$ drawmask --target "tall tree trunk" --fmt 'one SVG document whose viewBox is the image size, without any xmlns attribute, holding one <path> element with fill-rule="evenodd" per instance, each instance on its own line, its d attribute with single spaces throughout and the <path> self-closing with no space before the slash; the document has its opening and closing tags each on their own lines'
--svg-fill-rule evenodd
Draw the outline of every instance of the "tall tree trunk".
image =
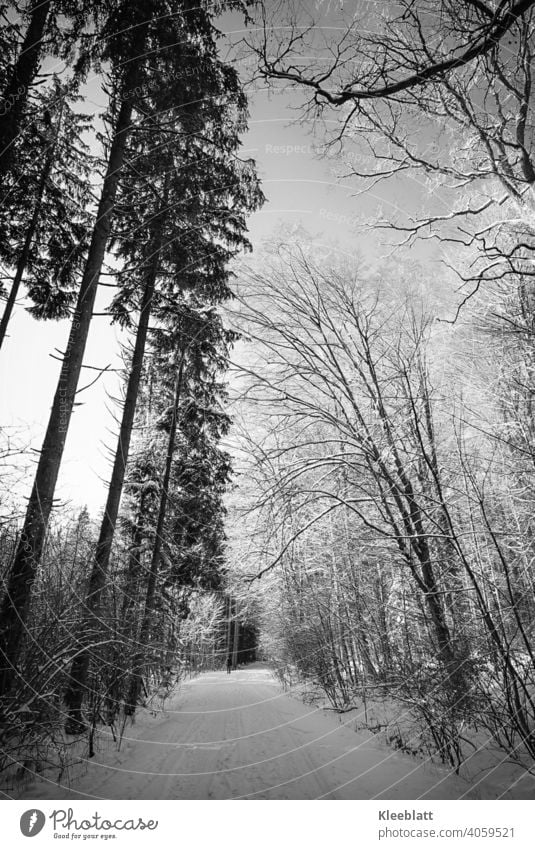
<svg viewBox="0 0 535 849">
<path fill-rule="evenodd" d="M 231 597 L 227 595 L 226 604 L 227 619 L 226 636 L 226 663 L 229 668 L 232 664 L 232 618 Z"/>
<path fill-rule="evenodd" d="M 13 682 L 29 607 L 33 583 L 42 552 L 60 466 L 73 407 L 92 316 L 99 278 L 111 229 L 114 202 L 132 116 L 132 99 L 127 97 L 122 100 L 117 120 L 96 220 L 66 349 L 24 523 L 1 609 L 0 657 L 3 667 L 0 671 L 0 696 L 10 689 Z M 124 82 L 124 91 L 129 92 L 136 80 L 138 64 L 133 61 Z"/>
<path fill-rule="evenodd" d="M 178 415 L 182 387 L 185 352 L 183 350 L 174 389 L 173 412 L 167 447 L 165 468 L 161 491 L 154 545 L 148 579 L 146 594 L 145 605 L 138 642 L 141 647 L 146 646 L 148 639 L 161 553 L 161 549 L 168 499 L 168 495 L 175 445 Z M 139 652 L 134 663 L 127 708 L 127 713 L 134 714 L 141 687 L 142 680 L 141 669 L 143 658 Z"/>
<path fill-rule="evenodd" d="M 0 348 L 2 347 L 23 276 L 27 265 L 34 236 L 41 213 L 42 203 L 47 181 L 53 167 L 55 146 L 61 127 L 61 111 L 53 138 L 50 145 L 38 185 L 36 200 L 32 216 L 27 229 L 23 246 L 17 265 L 11 288 L 0 324 Z"/>
<path fill-rule="evenodd" d="M 28 97 L 29 90 L 37 71 L 40 59 L 43 39 L 51 6 L 50 0 L 34 0 L 30 20 L 22 46 L 2 96 L 0 107 L 0 183 L 10 167 L 13 159 L 13 145 L 19 133 Z"/>
<path fill-rule="evenodd" d="M 237 617 L 237 603 L 234 599 L 234 617 L 233 621 L 234 627 L 233 639 L 232 656 L 232 666 L 233 670 L 236 670 L 238 665 L 239 631 L 239 623 Z"/>
<path fill-rule="evenodd" d="M 141 491 L 139 502 L 134 522 L 134 526 L 132 534 L 132 544 L 128 560 L 125 583 L 123 591 L 123 600 L 121 608 L 121 620 L 126 630 L 130 629 L 130 618 L 132 609 L 135 605 L 140 578 L 142 553 L 141 549 L 145 536 L 144 520 L 147 507 L 146 504 L 147 492 Z"/>
<path fill-rule="evenodd" d="M 135 646 L 139 615 L 137 601 L 140 595 L 140 574 L 142 567 L 142 553 L 141 549 L 145 535 L 144 521 L 146 510 L 146 492 L 141 492 L 133 527 L 131 549 L 129 554 L 125 582 L 122 592 L 122 600 L 120 614 L 120 624 L 121 638 L 125 646 L 125 653 L 121 664 L 117 670 L 117 674 L 107 696 L 107 708 L 108 722 L 112 722 L 118 713 L 119 707 L 125 695 L 125 687 L 129 681 L 129 673 L 128 650 Z"/>
<path fill-rule="evenodd" d="M 147 274 L 140 311 L 135 343 L 113 468 L 108 491 L 107 499 L 85 602 L 86 619 L 82 638 L 90 644 L 98 632 L 102 593 L 105 585 L 125 475 L 144 358 L 149 321 L 159 265 L 162 225 L 158 219 L 156 235 L 152 241 L 150 263 Z M 90 648 L 78 654 L 72 665 L 69 686 L 65 698 L 70 711 L 66 726 L 67 733 L 79 733 L 84 727 L 81 708 L 86 687 L 90 660 Z"/>
<path fill-rule="evenodd" d="M 438 647 L 438 655 L 450 675 L 450 682 L 452 686 L 457 683 L 462 673 L 454 649 L 449 628 L 447 624 L 442 596 L 437 582 L 431 562 L 431 555 L 426 540 L 423 540 L 418 548 L 421 552 L 421 572 L 425 590 L 424 599 L 433 625 Z"/>
</svg>

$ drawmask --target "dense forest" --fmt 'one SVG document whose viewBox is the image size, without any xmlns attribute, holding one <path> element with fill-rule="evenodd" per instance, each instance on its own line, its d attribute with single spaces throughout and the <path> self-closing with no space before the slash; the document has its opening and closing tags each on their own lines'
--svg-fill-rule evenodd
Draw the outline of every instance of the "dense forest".
<svg viewBox="0 0 535 849">
<path fill-rule="evenodd" d="M 230 670 L 259 658 L 269 664 L 283 686 L 342 714 L 361 707 L 361 724 L 401 751 L 445 764 L 455 774 L 484 751 L 530 775 L 535 757 L 535 288 L 535 153 L 531 59 L 535 44 L 535 3 L 527 0 L 403 0 L 380 9 L 366 1 L 349 4 L 183 0 L 54 0 L 0 4 L 1 359 L 16 343 L 32 349 L 29 364 L 49 355 L 13 331 L 19 311 L 57 328 L 57 381 L 40 438 L 0 420 L 2 469 L 0 543 L 0 782 L 11 788 L 31 774 L 64 765 L 82 749 L 94 756 L 102 728 L 119 740 L 138 713 L 205 670 Z M 368 196 L 383 198 L 376 214 L 365 214 L 350 250 L 301 227 L 278 229 L 253 244 L 247 224 L 270 198 L 257 164 L 244 147 L 257 92 L 292 103 L 294 119 L 314 137 L 314 154 L 331 165 L 335 182 L 352 188 L 356 214 Z M 72 419 L 109 368 L 87 360 L 88 341 L 102 332 L 102 321 L 116 329 L 120 367 L 114 370 L 120 397 L 110 397 L 114 442 L 99 512 L 57 496 Z M 363 248 L 380 237 L 385 247 L 372 257 Z M 107 104 L 102 113 L 90 106 L 96 90 Z"/>
</svg>

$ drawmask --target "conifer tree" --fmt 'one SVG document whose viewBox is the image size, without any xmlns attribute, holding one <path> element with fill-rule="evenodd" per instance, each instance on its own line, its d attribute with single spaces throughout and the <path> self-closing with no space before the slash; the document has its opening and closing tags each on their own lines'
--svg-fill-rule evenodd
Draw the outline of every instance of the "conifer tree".
<svg viewBox="0 0 535 849">
<path fill-rule="evenodd" d="M 11 169 L 17 166 L 20 149 L 16 141 L 23 130 L 26 119 L 30 117 L 32 91 L 39 78 L 40 67 L 44 56 L 51 55 L 58 57 L 72 64 L 77 50 L 86 40 L 97 42 L 90 34 L 91 26 L 99 26 L 99 19 L 109 5 L 113 5 L 113 0 L 97 4 L 84 0 L 29 0 L 21 15 L 20 30 L 25 34 L 19 39 L 19 27 L 14 23 L 6 27 L 3 47 L 7 47 L 7 54 L 0 75 L 0 185 L 4 188 L 4 179 Z M 87 60 L 80 58 L 76 63 L 76 74 L 87 68 Z M 0 8 L 7 13 L 8 5 L 2 4 Z M 88 50 L 84 45 L 82 55 Z"/>
<path fill-rule="evenodd" d="M 31 494 L 15 557 L 9 575 L 1 612 L 0 653 L 2 668 L 0 675 L 0 696 L 8 691 L 14 679 L 24 625 L 28 614 L 32 588 L 42 551 L 69 424 L 72 413 L 101 270 L 111 231 L 117 183 L 124 160 L 126 140 L 131 129 L 136 87 L 143 84 L 148 34 L 152 18 L 147 3 L 121 4 L 108 19 L 102 35 L 104 45 L 103 56 L 111 65 L 110 78 L 113 91 L 108 117 L 112 137 L 99 204 L 72 321 L 71 328 Z"/>
<path fill-rule="evenodd" d="M 69 94 L 68 87 L 55 78 L 51 86 L 35 99 L 35 118 L 18 140 L 21 147 L 18 166 L 10 175 L 0 213 L 0 220 L 3 237 L 0 252 L 4 263 L 14 269 L 0 325 L 0 348 L 4 341 L 23 278 L 32 304 L 28 310 L 37 318 L 67 318 L 76 293 L 77 276 L 80 272 L 87 246 L 86 234 L 89 230 L 91 201 L 90 175 L 95 166 L 95 158 L 90 155 L 85 136 L 91 121 L 89 116 L 76 113 L 71 106 L 81 98 Z"/>
<path fill-rule="evenodd" d="M 165 61 L 169 63 L 175 50 L 177 61 L 187 61 L 183 73 L 154 88 L 142 99 L 146 118 L 142 132 L 132 135 L 127 158 L 132 165 L 125 168 L 118 199 L 115 240 L 119 257 L 126 264 L 119 277 L 119 293 L 112 305 L 112 314 L 123 324 L 129 323 L 132 310 L 140 311 L 117 446 L 104 514 L 86 601 L 87 616 L 85 642 L 91 646 L 100 620 L 98 613 L 106 578 L 124 481 L 151 311 L 157 318 L 166 314 L 166 304 L 174 303 L 182 292 L 195 291 L 217 302 L 229 297 L 227 264 L 239 249 L 248 248 L 245 222 L 247 214 L 263 201 L 252 161 L 242 161 L 236 154 L 246 122 L 246 102 L 235 70 L 219 61 L 214 49 L 214 31 L 206 14 L 206 30 L 200 42 L 193 30 L 184 29 L 182 43 L 175 36 L 165 53 Z M 80 651 L 74 663 L 67 698 L 71 713 L 67 728 L 74 732 L 83 728 L 81 707 L 90 661 L 89 651 Z M 196 64 L 203 68 L 203 74 L 187 72 Z M 153 71 L 158 71 L 158 64 L 153 62 Z"/>
<path fill-rule="evenodd" d="M 18 135 L 30 87 L 37 73 L 45 33 L 52 5 L 52 0 L 34 0 L 28 10 L 28 24 L 20 50 L 6 77 L 1 99 L 0 116 L 0 178 L 4 176 L 13 158 L 13 145 Z"/>
<path fill-rule="evenodd" d="M 160 423 L 168 434 L 160 486 L 159 506 L 145 596 L 144 610 L 137 642 L 140 647 L 136 656 L 126 708 L 128 713 L 134 713 L 141 687 L 144 652 L 150 653 L 150 636 L 155 624 L 154 618 L 159 583 L 168 587 L 212 590 L 221 588 L 224 535 L 222 498 L 230 476 L 231 467 L 229 455 L 219 447 L 219 441 L 228 431 L 230 420 L 222 407 L 226 394 L 219 377 L 226 365 L 229 347 L 236 337 L 232 332 L 224 329 L 218 311 L 192 292 L 191 297 L 169 309 L 166 316 L 167 327 L 158 332 L 154 341 L 158 378 L 162 385 L 164 407 Z M 160 581 L 160 569 L 164 548 L 169 554 L 168 561 L 174 564 Z M 183 593 L 181 617 L 188 613 Z"/>
</svg>

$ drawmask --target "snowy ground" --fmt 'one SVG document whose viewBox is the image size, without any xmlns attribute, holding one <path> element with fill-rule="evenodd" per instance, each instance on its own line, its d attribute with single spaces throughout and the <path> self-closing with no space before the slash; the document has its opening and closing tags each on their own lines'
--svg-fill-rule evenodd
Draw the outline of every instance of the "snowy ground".
<svg viewBox="0 0 535 849">
<path fill-rule="evenodd" d="M 330 713 L 306 705 L 281 690 L 266 666 L 255 664 L 228 675 L 223 672 L 206 673 L 184 684 L 161 713 L 142 712 L 134 725 L 127 728 L 120 751 L 110 745 L 85 764 L 68 788 L 41 777 L 13 797 L 39 799 L 322 799 L 449 799 L 489 797 L 489 790 L 475 780 L 470 783 L 440 767 L 393 751 L 368 732 L 354 732 L 355 716 Z"/>
</svg>

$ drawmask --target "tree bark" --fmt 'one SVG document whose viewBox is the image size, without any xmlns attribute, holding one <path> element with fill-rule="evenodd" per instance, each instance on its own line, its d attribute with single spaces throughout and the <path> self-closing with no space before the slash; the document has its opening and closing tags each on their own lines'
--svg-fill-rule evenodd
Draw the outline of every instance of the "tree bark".
<svg viewBox="0 0 535 849">
<path fill-rule="evenodd" d="M 461 665 L 455 653 L 449 628 L 447 624 L 445 612 L 440 589 L 436 579 L 431 561 L 431 555 L 426 538 L 422 535 L 418 541 L 418 545 L 413 545 L 420 563 L 421 573 L 420 583 L 424 586 L 424 601 L 430 616 L 437 642 L 439 658 L 448 672 L 450 680 L 450 686 L 455 689 L 463 678 Z M 415 568 L 409 564 L 413 575 L 417 572 Z"/>
<path fill-rule="evenodd" d="M 226 660 L 227 668 L 231 668 L 232 664 L 232 601 L 230 596 L 227 596 L 226 603 L 227 622 L 226 625 Z"/>
<path fill-rule="evenodd" d="M 140 578 L 142 553 L 141 548 L 143 544 L 145 534 L 144 521 L 146 509 L 146 493 L 142 492 L 140 496 L 139 503 L 135 518 L 135 522 L 132 537 L 132 546 L 129 555 L 121 609 L 121 620 L 125 629 L 129 628 L 131 612 L 135 604 Z"/>
<path fill-rule="evenodd" d="M 111 228 L 113 209 L 120 172 L 124 161 L 125 147 L 130 128 L 132 112 L 132 100 L 128 97 L 122 101 L 117 120 L 96 220 L 66 349 L 24 523 L 1 609 L 2 629 L 0 633 L 0 696 L 9 690 L 13 682 L 28 613 L 33 583 L 42 552 L 48 523 L 53 503 L 54 493 L 73 407 L 91 321 L 98 283 Z M 137 75 L 137 63 L 133 62 L 125 80 L 125 91 L 131 89 Z"/>
<path fill-rule="evenodd" d="M 238 655 L 239 639 L 239 623 L 237 617 L 237 604 L 235 599 L 234 604 L 233 637 L 232 660 L 232 666 L 233 670 L 237 669 L 239 659 Z"/>
<path fill-rule="evenodd" d="M 173 413 L 167 447 L 165 468 L 161 492 L 154 545 L 148 579 L 144 612 L 138 641 L 140 646 L 145 646 L 148 640 L 152 610 L 153 609 L 157 578 L 161 554 L 161 547 L 168 500 L 168 492 L 171 474 L 175 445 L 178 415 L 182 387 L 185 352 L 183 350 L 174 389 Z M 130 715 L 134 713 L 141 688 L 142 678 L 141 672 L 142 660 L 141 654 L 139 652 L 134 663 L 128 702 L 126 712 Z"/>
<path fill-rule="evenodd" d="M 38 68 L 44 35 L 51 6 L 51 0 L 35 0 L 32 9 L 30 20 L 22 46 L 3 94 L 0 106 L 0 182 L 8 171 L 13 160 L 13 145 L 19 133 L 20 127 L 28 97 L 29 90 Z"/>
<path fill-rule="evenodd" d="M 146 279 L 124 405 L 122 418 L 107 499 L 85 602 L 86 619 L 83 638 L 90 643 L 98 631 L 102 593 L 105 586 L 125 475 L 144 358 L 149 321 L 159 264 L 162 226 L 160 221 L 157 225 L 157 232 L 152 243 L 151 260 Z M 90 649 L 79 653 L 72 665 L 69 686 L 65 698 L 70 711 L 66 726 L 67 733 L 78 733 L 83 730 L 82 705 L 90 662 Z"/>
<path fill-rule="evenodd" d="M 125 694 L 124 689 L 128 683 L 130 669 L 128 661 L 128 653 L 135 644 L 139 618 L 137 601 L 140 595 L 140 575 L 142 568 L 142 547 L 144 539 L 144 521 L 146 510 L 146 492 L 141 492 L 133 529 L 131 549 L 129 555 L 124 587 L 122 589 L 122 600 L 120 612 L 120 633 L 126 650 L 121 663 L 116 670 L 116 676 L 107 694 L 107 717 L 110 724 L 115 718 Z"/>
</svg>

